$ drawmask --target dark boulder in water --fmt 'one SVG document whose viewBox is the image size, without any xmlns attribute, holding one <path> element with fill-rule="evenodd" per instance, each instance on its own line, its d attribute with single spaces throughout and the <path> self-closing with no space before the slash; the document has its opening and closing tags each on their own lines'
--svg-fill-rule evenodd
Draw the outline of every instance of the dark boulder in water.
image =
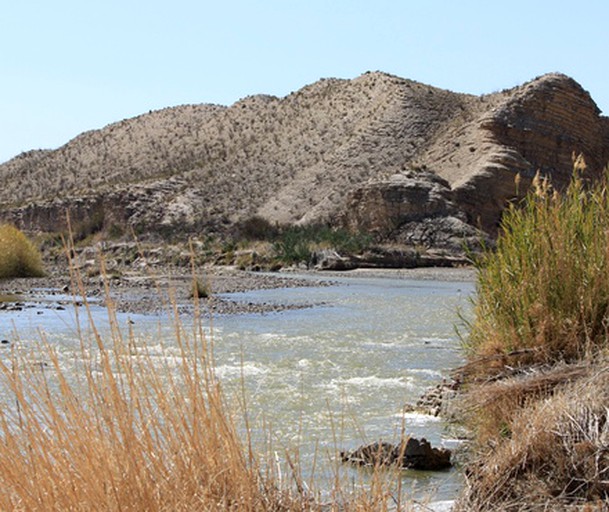
<svg viewBox="0 0 609 512">
<path fill-rule="evenodd" d="M 428 470 L 442 470 L 451 467 L 451 451 L 444 448 L 434 448 L 425 438 L 419 439 L 411 437 L 397 445 L 385 442 L 377 442 L 362 446 L 351 452 L 341 452 L 341 461 L 362 466 L 391 466 L 396 465 L 405 469 Z"/>
</svg>

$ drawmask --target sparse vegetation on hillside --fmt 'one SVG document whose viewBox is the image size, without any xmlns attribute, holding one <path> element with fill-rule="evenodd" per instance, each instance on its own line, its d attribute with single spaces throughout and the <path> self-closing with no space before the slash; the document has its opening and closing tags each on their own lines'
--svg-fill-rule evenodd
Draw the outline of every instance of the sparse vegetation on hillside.
<svg viewBox="0 0 609 512">
<path fill-rule="evenodd" d="M 243 219 L 262 209 L 265 217 L 281 223 L 294 222 L 310 212 L 312 208 L 326 200 L 324 208 L 333 207 L 345 192 L 357 184 L 401 168 L 419 147 L 412 140 L 427 140 L 443 121 L 458 113 L 465 100 L 459 95 L 381 73 L 370 73 L 353 80 L 322 80 L 280 99 L 268 96 L 251 96 L 228 107 L 204 105 L 188 105 L 157 111 L 82 134 L 57 150 L 24 154 L 0 166 L 0 202 L 6 205 L 59 197 L 71 197 L 129 187 L 129 193 L 141 192 L 139 215 L 146 217 L 155 213 L 167 218 L 148 220 L 155 226 L 165 219 L 181 224 L 206 221 L 224 214 Z M 190 218 L 182 207 L 185 203 L 196 206 L 197 218 Z M 420 116 L 421 122 L 403 123 L 405 114 Z M 156 205 L 160 197 L 164 212 L 150 212 L 150 204 Z M 331 191 L 335 194 L 331 201 L 326 201 Z"/>
<path fill-rule="evenodd" d="M 38 277 L 44 275 L 41 257 L 39 252 L 30 240 L 19 230 L 13 226 L 9 225 L 0 225 L 0 278 L 21 277 Z"/>
</svg>

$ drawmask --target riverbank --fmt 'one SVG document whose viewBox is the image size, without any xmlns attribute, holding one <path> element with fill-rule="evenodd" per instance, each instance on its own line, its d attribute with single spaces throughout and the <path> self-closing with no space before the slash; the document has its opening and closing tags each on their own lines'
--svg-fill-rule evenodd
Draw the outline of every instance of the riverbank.
<svg viewBox="0 0 609 512">
<path fill-rule="evenodd" d="M 70 270 L 62 255 L 51 257 L 47 251 L 44 268 L 47 274 L 43 277 L 20 279 L 5 279 L 0 281 L 0 298 L 4 297 L 5 308 L 19 308 L 42 304 L 52 307 L 82 301 L 82 296 L 98 301 L 105 306 L 109 298 L 118 311 L 129 313 L 159 313 L 171 302 L 178 304 L 180 312 L 187 314 L 193 310 L 193 288 L 195 280 L 204 291 L 199 297 L 207 312 L 219 315 L 250 313 L 266 313 L 313 306 L 318 304 L 257 303 L 230 300 L 225 294 L 268 289 L 331 286 L 333 278 L 367 277 L 373 278 L 461 281 L 472 281 L 474 274 L 470 267 L 373 268 L 360 268 L 339 271 L 310 269 L 303 267 L 290 267 L 273 272 L 263 272 L 240 268 L 234 265 L 211 264 L 197 265 L 194 274 L 187 253 L 181 254 L 181 258 L 172 257 L 176 264 L 169 263 L 172 253 L 168 250 L 155 252 L 131 261 L 126 256 L 127 250 L 119 244 L 109 249 L 110 258 L 105 261 L 105 271 L 100 271 L 100 256 L 90 248 L 78 249 L 74 255 L 72 274 L 78 275 L 78 283 L 74 283 Z"/>
<path fill-rule="evenodd" d="M 164 310 L 170 302 L 177 304 L 181 313 L 187 314 L 193 310 L 193 272 L 187 268 L 166 266 L 140 271 L 124 268 L 119 272 L 115 271 L 103 277 L 80 272 L 78 283 L 74 283 L 66 266 L 47 266 L 47 276 L 38 278 L 0 280 L 0 297 L 5 297 L 5 307 L 27 307 L 24 305 L 46 304 L 65 305 L 74 301 L 82 302 L 82 296 L 99 301 L 104 307 L 110 299 L 118 311 L 130 313 L 158 313 Z M 249 272 L 230 267 L 211 266 L 202 268 L 196 274 L 197 281 L 202 284 L 209 293 L 209 297 L 200 297 L 201 302 L 210 313 L 221 315 L 247 313 L 266 313 L 305 307 L 308 305 L 236 302 L 222 296 L 226 294 L 264 289 L 329 286 L 331 282 L 326 279 L 305 279 L 287 275 Z"/>
</svg>

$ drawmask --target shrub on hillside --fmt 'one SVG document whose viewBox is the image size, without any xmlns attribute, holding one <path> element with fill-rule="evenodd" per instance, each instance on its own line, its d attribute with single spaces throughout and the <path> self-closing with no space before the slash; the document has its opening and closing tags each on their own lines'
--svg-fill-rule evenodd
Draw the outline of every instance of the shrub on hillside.
<svg viewBox="0 0 609 512">
<path fill-rule="evenodd" d="M 272 224 L 264 218 L 258 215 L 254 215 L 238 223 L 235 227 L 235 238 L 253 241 L 259 241 L 270 240 L 276 237 L 278 233 L 278 227 Z"/>
<path fill-rule="evenodd" d="M 0 228 L 0 278 L 21 277 L 35 277 L 44 275 L 40 253 L 21 231 L 10 225 L 2 225 Z"/>
</svg>

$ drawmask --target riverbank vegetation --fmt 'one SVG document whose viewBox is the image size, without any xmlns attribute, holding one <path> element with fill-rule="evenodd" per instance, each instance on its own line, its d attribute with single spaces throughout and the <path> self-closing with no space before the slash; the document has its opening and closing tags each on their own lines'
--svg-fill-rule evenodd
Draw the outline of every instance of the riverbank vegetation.
<svg viewBox="0 0 609 512">
<path fill-rule="evenodd" d="M 518 353 L 518 359 L 533 362 L 573 361 L 594 353 L 607 345 L 607 325 L 609 306 L 609 198 L 606 179 L 587 190 L 577 169 L 568 191 L 561 195 L 552 188 L 548 181 L 538 176 L 522 207 L 512 206 L 505 214 L 502 234 L 498 239 L 496 251 L 487 253 L 479 263 L 478 297 L 476 303 L 476 319 L 472 326 L 469 347 L 470 353 L 479 356 Z"/>
<path fill-rule="evenodd" d="M 39 277 L 44 275 L 42 260 L 39 251 L 34 245 L 22 232 L 12 225 L 0 225 L 0 278 L 25 277 Z"/>
<path fill-rule="evenodd" d="M 572 182 L 564 193 L 555 192 L 547 180 L 537 176 L 523 204 L 513 206 L 506 212 L 496 251 L 487 253 L 479 262 L 475 313 L 466 347 L 469 359 L 462 372 L 465 389 L 463 403 L 466 419 L 474 434 L 472 460 L 466 469 L 467 484 L 457 508 L 464 511 L 604 510 L 609 500 L 609 355 L 609 197 L 607 176 L 593 186 L 584 182 L 585 163 L 581 157 L 576 159 Z"/>
<path fill-rule="evenodd" d="M 274 225 L 261 217 L 253 216 L 237 226 L 236 230 L 233 236 L 235 245 L 244 248 L 255 247 L 256 242 L 268 243 L 265 251 L 258 251 L 259 259 L 268 267 L 301 264 L 310 264 L 316 251 L 330 250 L 349 255 L 361 253 L 372 245 L 373 239 L 370 235 L 351 231 L 322 224 L 304 225 Z"/>
</svg>

